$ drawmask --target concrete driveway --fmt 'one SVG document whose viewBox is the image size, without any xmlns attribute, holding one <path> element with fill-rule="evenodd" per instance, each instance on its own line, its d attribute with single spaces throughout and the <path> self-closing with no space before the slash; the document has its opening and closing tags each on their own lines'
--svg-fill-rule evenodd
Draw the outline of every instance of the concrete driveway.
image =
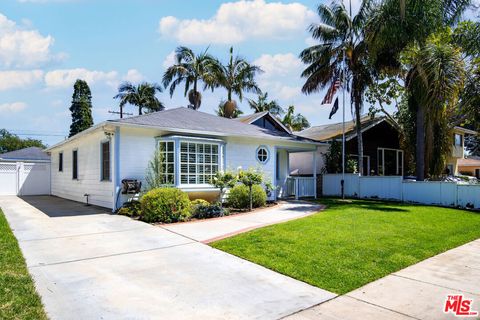
<svg viewBox="0 0 480 320">
<path fill-rule="evenodd" d="M 277 319 L 333 298 L 334 294 L 295 280 L 215 249 L 196 241 L 165 229 L 156 227 L 121 216 L 112 215 L 102 209 L 52 197 L 0 197 L 0 204 L 18 240 L 49 317 L 53 319 L 147 319 L 155 318 L 168 319 Z"/>
</svg>

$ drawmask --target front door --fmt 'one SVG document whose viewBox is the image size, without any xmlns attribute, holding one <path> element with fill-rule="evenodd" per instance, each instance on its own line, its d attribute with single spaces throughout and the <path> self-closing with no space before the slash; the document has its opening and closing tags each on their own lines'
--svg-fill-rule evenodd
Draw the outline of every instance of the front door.
<svg viewBox="0 0 480 320">
<path fill-rule="evenodd" d="M 480 169 L 476 169 L 475 172 L 475 176 L 480 179 Z"/>
</svg>

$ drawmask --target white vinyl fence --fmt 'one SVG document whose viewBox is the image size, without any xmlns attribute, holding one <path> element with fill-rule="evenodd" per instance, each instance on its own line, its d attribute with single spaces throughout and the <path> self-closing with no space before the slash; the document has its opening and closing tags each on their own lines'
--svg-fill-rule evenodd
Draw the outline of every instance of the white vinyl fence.
<svg viewBox="0 0 480 320">
<path fill-rule="evenodd" d="M 430 182 L 404 181 L 402 177 L 398 176 L 360 176 L 353 174 L 345 174 L 345 193 L 346 197 L 372 198 L 429 204 L 457 207 L 466 207 L 480 209 L 480 185 L 460 184 L 453 182 Z M 323 177 L 323 195 L 328 196 L 341 196 L 341 174 L 325 174 Z"/>
<path fill-rule="evenodd" d="M 0 195 L 50 195 L 50 163 L 35 163 L 13 162 L 0 162 Z"/>
</svg>

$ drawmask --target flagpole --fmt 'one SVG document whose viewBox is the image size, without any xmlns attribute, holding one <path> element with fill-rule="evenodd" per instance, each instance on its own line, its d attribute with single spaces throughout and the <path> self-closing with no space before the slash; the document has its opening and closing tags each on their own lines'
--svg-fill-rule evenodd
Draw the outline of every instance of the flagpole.
<svg viewBox="0 0 480 320">
<path fill-rule="evenodd" d="M 343 67 L 342 84 L 342 93 L 343 97 L 342 102 L 342 172 L 341 189 L 342 199 L 345 199 L 345 145 L 345 100 L 346 96 L 345 91 L 345 55 L 346 53 L 344 49 L 343 62 L 343 64 L 342 69 Z"/>
</svg>

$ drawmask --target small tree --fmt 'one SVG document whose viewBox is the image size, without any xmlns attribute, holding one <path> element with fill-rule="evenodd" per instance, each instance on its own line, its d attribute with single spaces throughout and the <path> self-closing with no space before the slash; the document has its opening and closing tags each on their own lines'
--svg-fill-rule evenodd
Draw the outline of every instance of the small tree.
<svg viewBox="0 0 480 320">
<path fill-rule="evenodd" d="M 91 92 L 87 82 L 83 80 L 77 79 L 74 85 L 74 92 L 72 96 L 72 103 L 69 109 L 71 111 L 72 121 L 70 128 L 70 132 L 69 137 L 70 137 L 89 128 L 93 125 L 92 110 L 91 96 Z"/>
<path fill-rule="evenodd" d="M 237 179 L 236 175 L 233 173 L 228 171 L 222 172 L 224 171 L 218 171 L 213 177 L 210 181 L 210 185 L 211 184 L 215 187 L 220 189 L 219 200 L 220 205 L 222 208 L 222 202 L 224 194 L 226 188 L 230 188 L 234 187 Z"/>
<path fill-rule="evenodd" d="M 335 140 L 334 139 L 331 143 L 329 148 L 326 154 L 324 154 L 325 167 L 324 170 L 327 173 L 337 173 L 341 172 L 342 166 L 342 156 L 341 143 Z"/>
<path fill-rule="evenodd" d="M 149 162 L 147 168 L 145 180 L 147 185 L 147 190 L 149 190 L 166 186 L 168 183 L 165 172 L 166 171 L 163 153 L 158 147 L 155 151 L 153 158 Z"/>
<path fill-rule="evenodd" d="M 249 211 L 251 211 L 253 206 L 252 199 L 252 189 L 254 185 L 258 185 L 262 184 L 263 180 L 263 175 L 259 172 L 255 170 L 250 169 L 246 171 L 241 170 L 238 174 L 238 180 L 243 184 L 248 187 L 249 191 L 249 201 L 250 199 Z"/>
</svg>

